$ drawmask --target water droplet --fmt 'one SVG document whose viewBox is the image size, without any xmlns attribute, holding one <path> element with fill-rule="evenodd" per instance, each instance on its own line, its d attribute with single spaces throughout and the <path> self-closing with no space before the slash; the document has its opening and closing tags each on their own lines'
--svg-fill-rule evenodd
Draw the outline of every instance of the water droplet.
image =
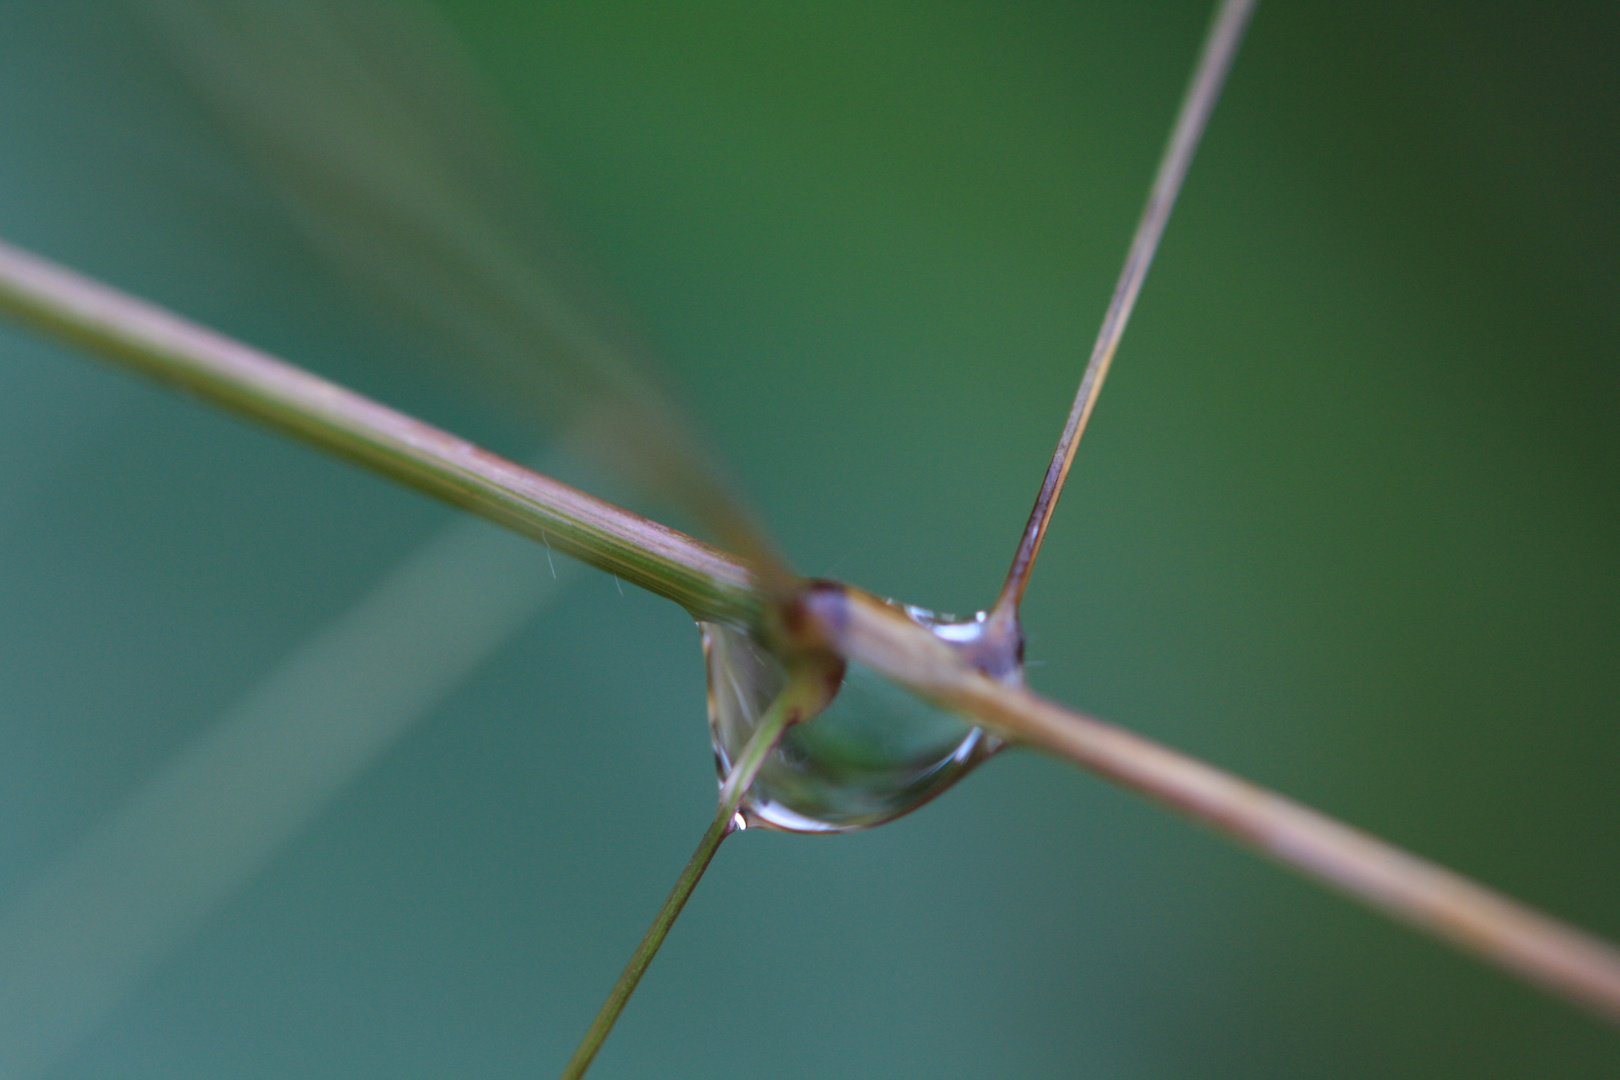
<svg viewBox="0 0 1620 1080">
<path fill-rule="evenodd" d="M 939 794 L 1002 746 L 986 732 L 919 699 L 867 669 L 852 663 L 833 702 L 818 717 L 790 728 L 765 763 L 740 808 L 748 825 L 802 832 L 840 832 L 873 826 L 899 817 Z M 780 662 L 744 629 L 700 621 L 707 668 L 710 730 L 722 779 L 786 678 Z M 986 625 L 983 612 L 968 621 L 946 621 L 922 609 L 905 607 L 906 614 L 947 641 L 965 646 L 979 644 Z"/>
</svg>

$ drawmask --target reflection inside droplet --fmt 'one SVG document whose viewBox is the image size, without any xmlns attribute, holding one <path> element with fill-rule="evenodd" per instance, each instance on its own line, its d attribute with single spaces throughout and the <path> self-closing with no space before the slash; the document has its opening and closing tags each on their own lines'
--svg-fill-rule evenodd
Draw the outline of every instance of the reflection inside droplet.
<svg viewBox="0 0 1620 1080">
<path fill-rule="evenodd" d="M 905 814 L 940 793 L 1000 748 L 1001 743 L 984 731 L 925 702 L 857 664 L 850 663 L 837 696 L 821 714 L 788 730 L 766 761 L 740 807 L 748 825 L 802 832 L 838 832 L 873 826 Z M 700 621 L 707 668 L 711 735 L 722 780 L 786 678 L 780 662 L 744 629 Z M 971 646 L 986 626 L 982 615 L 965 622 L 945 621 L 922 609 L 906 607 L 907 615 L 945 640 Z"/>
</svg>

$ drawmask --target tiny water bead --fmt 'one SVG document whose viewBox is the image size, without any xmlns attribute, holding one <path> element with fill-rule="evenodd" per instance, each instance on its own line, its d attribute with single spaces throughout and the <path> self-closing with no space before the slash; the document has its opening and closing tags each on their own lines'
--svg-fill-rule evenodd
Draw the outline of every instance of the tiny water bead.
<svg viewBox="0 0 1620 1080">
<path fill-rule="evenodd" d="M 816 718 L 789 728 L 765 762 L 739 809 L 746 826 L 801 832 L 843 832 L 881 824 L 909 812 L 948 788 L 1003 745 L 990 734 L 916 697 L 861 665 L 850 663 L 834 700 Z M 779 660 L 746 630 L 720 623 L 699 622 L 707 669 L 710 731 L 722 781 L 787 677 Z M 956 646 L 970 648 L 980 643 L 988 627 L 983 613 L 963 622 L 909 606 L 902 608 L 911 619 Z"/>
</svg>

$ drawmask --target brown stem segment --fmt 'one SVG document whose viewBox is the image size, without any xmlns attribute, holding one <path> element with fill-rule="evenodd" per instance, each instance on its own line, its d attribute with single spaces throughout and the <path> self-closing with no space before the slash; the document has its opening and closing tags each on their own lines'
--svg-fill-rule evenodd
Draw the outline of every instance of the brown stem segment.
<svg viewBox="0 0 1620 1080">
<path fill-rule="evenodd" d="M 1589 1009 L 1611 1023 L 1620 1024 L 1620 953 L 1610 944 L 1542 914 L 1498 892 L 1285 797 L 1110 724 L 1082 716 L 1023 691 L 1010 690 L 985 680 L 988 685 L 964 687 L 951 700 L 997 729 L 1052 752 L 1152 798 L 1405 923 L 1428 932 Z"/>
<path fill-rule="evenodd" d="M 944 707 L 974 719 L 1004 738 L 1049 752 L 1133 790 L 1403 922 L 1430 933 L 1620 1024 L 1620 950 L 1600 939 L 1540 913 L 1489 888 L 1294 801 L 1124 729 L 1084 715 L 1018 687 L 997 681 L 962 663 L 947 644 L 912 632 L 914 624 L 893 606 L 859 590 L 846 587 L 809 592 L 806 607 L 830 645 L 854 662 L 862 663 Z"/>
<path fill-rule="evenodd" d="M 1256 848 L 1282 863 L 1620 1023 L 1620 953 L 1611 945 L 1292 801 L 1153 742 L 986 676 L 955 650 L 892 606 L 854 588 L 826 585 L 804 591 L 802 604 L 792 606 L 794 640 L 821 645 L 1008 737 L 1067 759 Z M 682 534 L 628 513 L 189 322 L 24 253 L 0 245 L 0 309 L 91 351 L 338 453 L 677 601 L 700 618 L 760 625 L 769 603 L 739 560 Z"/>
<path fill-rule="evenodd" d="M 1193 156 L 1217 100 L 1256 0 L 1224 0 L 1215 16 L 1173 128 L 1078 391 L 992 614 L 1000 622 L 1014 621 L 1032 569 L 1082 435 L 1133 308 Z"/>
<path fill-rule="evenodd" d="M 740 560 L 716 548 L 485 451 L 471 443 L 157 307 L 0 242 L 0 311 L 162 382 L 401 481 L 681 604 L 696 616 L 759 625 L 765 602 L 753 576 Z"/>
</svg>

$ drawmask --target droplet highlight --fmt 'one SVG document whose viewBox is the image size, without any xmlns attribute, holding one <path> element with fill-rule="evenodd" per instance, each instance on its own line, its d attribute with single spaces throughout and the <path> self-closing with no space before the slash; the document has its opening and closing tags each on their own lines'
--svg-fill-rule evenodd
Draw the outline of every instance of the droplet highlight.
<svg viewBox="0 0 1620 1080">
<path fill-rule="evenodd" d="M 833 702 L 817 717 L 788 729 L 744 797 L 740 810 L 748 826 L 799 832 L 828 833 L 868 828 L 900 817 L 941 793 L 999 749 L 1002 743 L 983 730 L 916 697 L 862 666 L 850 663 Z M 700 622 L 707 670 L 710 731 L 722 781 L 786 678 L 781 662 L 747 631 L 723 624 Z M 953 644 L 972 646 L 984 631 L 984 615 L 965 621 L 948 620 L 916 607 L 905 607 L 906 615 Z"/>
</svg>

